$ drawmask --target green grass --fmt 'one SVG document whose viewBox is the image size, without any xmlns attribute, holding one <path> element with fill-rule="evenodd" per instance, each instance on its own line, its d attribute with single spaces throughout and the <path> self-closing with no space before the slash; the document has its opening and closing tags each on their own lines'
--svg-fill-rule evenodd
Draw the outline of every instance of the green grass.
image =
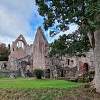
<svg viewBox="0 0 100 100">
<path fill-rule="evenodd" d="M 96 92 L 91 92 L 91 88 L 85 88 L 83 83 L 79 83 L 71 82 L 63 80 L 41 80 L 31 79 L 33 78 L 29 79 L 19 78 L 15 79 L 5 78 L 0 78 L 0 100 L 94 100 L 95 97 L 95 100 L 100 100 L 100 95 L 95 93 Z M 80 86 L 81 85 L 83 86 Z"/>
<path fill-rule="evenodd" d="M 71 82 L 63 80 L 42 80 L 30 79 L 26 79 L 20 78 L 16 79 L 4 78 L 2 79 L 1 77 L 0 82 L 0 88 L 4 88 L 4 89 L 8 88 L 15 89 L 13 88 L 18 89 L 40 89 L 44 88 L 42 89 L 47 88 L 54 88 L 63 89 L 67 89 L 71 88 L 78 87 L 82 84 L 79 83 Z"/>
</svg>

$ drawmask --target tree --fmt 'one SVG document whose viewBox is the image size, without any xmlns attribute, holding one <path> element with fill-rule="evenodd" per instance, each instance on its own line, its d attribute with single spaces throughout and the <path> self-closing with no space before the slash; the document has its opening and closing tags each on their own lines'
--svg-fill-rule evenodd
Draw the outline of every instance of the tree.
<svg viewBox="0 0 100 100">
<path fill-rule="evenodd" d="M 35 75 L 37 79 L 42 79 L 42 78 L 44 74 L 43 70 L 39 69 L 35 69 L 34 72 Z"/>
<path fill-rule="evenodd" d="M 51 43 L 50 48 L 50 53 L 49 51 L 50 56 L 56 56 L 56 55 L 60 57 L 61 57 L 67 54 L 67 55 L 71 56 L 75 56 L 84 55 L 85 51 L 86 52 L 91 48 L 88 37 L 85 35 L 79 35 L 81 34 L 77 31 L 72 34 L 65 35 L 67 34 L 65 34 L 59 37 L 59 39 L 54 41 L 55 42 Z"/>
<path fill-rule="evenodd" d="M 85 35 L 84 35 L 78 31 L 75 32 L 71 34 L 68 34 L 67 37 L 66 41 L 67 39 L 66 43 L 67 47 L 67 54 L 71 55 L 69 56 L 73 56 L 76 55 L 74 56 L 84 55 L 85 52 L 89 51 L 90 47 L 91 48 L 88 37 Z"/>
<path fill-rule="evenodd" d="M 8 61 L 8 57 L 10 53 L 10 52 L 9 48 L 6 47 L 1 45 L 0 48 L 0 61 Z"/>
<path fill-rule="evenodd" d="M 90 42 L 93 48 L 95 56 L 95 87 L 98 93 L 99 91 L 100 93 L 100 0 L 36 0 L 37 5 L 39 6 L 38 10 L 40 14 L 40 15 L 44 16 L 44 27 L 47 31 L 48 28 L 53 26 L 56 25 L 56 30 L 63 31 L 61 30 L 66 31 L 68 28 L 68 24 L 73 23 L 73 22 L 79 25 L 79 30 L 82 31 L 83 31 L 84 35 L 86 35 L 88 34 Z M 53 33 L 52 31 L 51 34 L 55 33 L 53 29 Z"/>
<path fill-rule="evenodd" d="M 53 56 L 51 55 L 56 55 L 62 58 L 63 54 L 64 56 L 66 52 L 66 36 L 65 33 L 62 37 L 61 35 L 59 39 L 54 41 L 54 42 L 50 44 L 50 55 Z"/>
</svg>

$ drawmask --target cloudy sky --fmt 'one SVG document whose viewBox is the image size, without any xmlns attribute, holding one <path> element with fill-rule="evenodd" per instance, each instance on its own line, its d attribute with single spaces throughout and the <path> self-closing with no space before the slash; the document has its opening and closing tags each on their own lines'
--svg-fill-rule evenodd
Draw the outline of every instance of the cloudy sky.
<svg viewBox="0 0 100 100">
<path fill-rule="evenodd" d="M 43 20 L 41 16 L 39 16 L 36 5 L 35 4 L 35 0 L 0 0 L 0 42 L 3 42 L 7 44 L 10 43 L 16 39 L 19 35 L 19 34 L 23 34 L 26 39 L 28 43 L 33 43 L 34 38 L 36 31 L 36 30 L 38 26 L 42 26 Z M 59 36 L 58 34 L 57 36 L 51 39 L 48 34 L 49 30 L 48 32 L 45 32 L 45 34 L 49 42 L 51 42 L 55 39 L 54 38 L 58 38 Z M 65 33 L 68 33 L 72 31 L 76 28 L 75 25 L 70 25 L 71 27 L 69 31 Z M 61 34 L 62 34 L 61 32 L 60 36 Z"/>
</svg>

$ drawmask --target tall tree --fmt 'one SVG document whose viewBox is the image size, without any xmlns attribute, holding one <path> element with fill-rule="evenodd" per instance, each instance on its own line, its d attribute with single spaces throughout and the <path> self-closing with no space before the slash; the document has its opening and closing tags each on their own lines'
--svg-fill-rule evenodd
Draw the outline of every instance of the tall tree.
<svg viewBox="0 0 100 100">
<path fill-rule="evenodd" d="M 56 56 L 63 57 L 61 56 L 65 55 L 66 51 L 66 46 L 67 48 L 66 41 L 66 36 L 65 33 L 62 37 L 61 35 L 59 39 L 54 41 L 54 42 L 50 44 L 50 55 L 53 56 L 58 55 Z"/>
<path fill-rule="evenodd" d="M 10 53 L 9 47 L 8 49 L 6 46 L 2 46 L 1 44 L 0 49 L 0 61 L 8 61 L 8 57 Z"/>
<path fill-rule="evenodd" d="M 91 48 L 88 37 L 85 35 L 79 35 L 81 34 L 77 31 L 75 32 L 72 34 L 72 33 L 67 35 L 65 34 L 59 37 L 59 39 L 54 41 L 54 42 L 51 43 L 50 48 L 50 53 L 48 53 L 52 56 L 56 56 L 56 55 L 61 57 L 67 54 L 67 55 L 72 56 L 78 56 L 85 55 L 85 52 L 89 51 L 90 47 Z"/>
<path fill-rule="evenodd" d="M 36 0 L 37 5 L 39 6 L 38 10 L 39 10 L 40 15 L 44 16 L 44 27 L 47 31 L 48 28 L 53 26 L 56 25 L 56 30 L 65 31 L 68 29 L 68 24 L 75 22 L 78 26 L 79 24 L 79 30 L 84 32 L 85 35 L 88 34 L 90 41 L 91 44 L 94 50 L 95 58 L 95 87 L 98 93 L 99 91 L 100 93 L 100 0 Z M 53 31 L 52 35 L 54 33 Z"/>
</svg>

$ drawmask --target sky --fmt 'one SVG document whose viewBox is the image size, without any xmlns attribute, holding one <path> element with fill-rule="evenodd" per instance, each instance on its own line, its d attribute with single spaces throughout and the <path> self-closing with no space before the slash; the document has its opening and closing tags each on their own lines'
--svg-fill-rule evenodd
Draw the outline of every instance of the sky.
<svg viewBox="0 0 100 100">
<path fill-rule="evenodd" d="M 10 43 L 11 45 L 12 41 L 14 41 L 21 33 L 25 38 L 26 40 L 29 44 L 33 43 L 35 35 L 37 28 L 37 27 L 42 26 L 43 26 L 43 18 L 39 15 L 36 4 L 35 5 L 35 0 L 0 0 L 0 42 L 2 42 L 8 44 Z M 59 35 L 66 34 L 67 34 L 73 31 L 77 28 L 77 26 L 73 24 L 70 25 L 70 30 L 66 32 L 62 33 L 61 31 L 60 34 L 55 36 L 56 37 L 50 38 L 49 35 L 49 31 L 51 30 L 46 31 L 45 34 L 46 37 L 49 43 L 50 43 L 59 37 Z"/>
</svg>

